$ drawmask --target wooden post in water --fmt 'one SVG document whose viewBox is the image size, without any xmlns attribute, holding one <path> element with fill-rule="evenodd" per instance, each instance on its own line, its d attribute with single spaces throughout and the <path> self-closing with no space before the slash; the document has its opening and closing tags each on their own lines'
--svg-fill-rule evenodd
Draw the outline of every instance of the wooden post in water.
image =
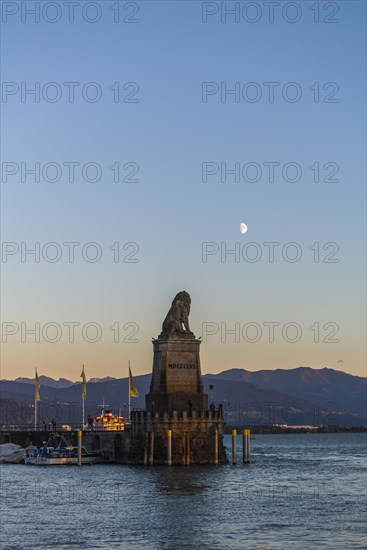
<svg viewBox="0 0 367 550">
<path fill-rule="evenodd" d="M 172 464 L 172 430 L 167 430 L 167 465 L 171 466 Z"/>
<path fill-rule="evenodd" d="M 148 463 L 148 456 L 149 438 L 149 432 L 146 432 L 145 435 L 145 439 L 144 456 L 144 465 L 146 466 Z"/>
<path fill-rule="evenodd" d="M 190 432 L 185 432 L 186 438 L 186 459 L 185 463 L 186 465 L 190 465 Z"/>
<path fill-rule="evenodd" d="M 243 463 L 246 464 L 250 463 L 250 430 L 248 429 L 244 429 L 243 432 Z"/>
<path fill-rule="evenodd" d="M 150 441 L 149 458 L 149 464 L 150 466 L 154 464 L 154 431 L 150 432 Z"/>
<path fill-rule="evenodd" d="M 182 437 L 182 464 L 185 465 L 186 465 L 186 450 L 187 444 L 186 433 L 184 430 Z"/>
<path fill-rule="evenodd" d="M 237 456 L 236 441 L 237 431 L 236 429 L 232 429 L 232 464 L 235 465 L 237 464 Z"/>
<path fill-rule="evenodd" d="M 79 430 L 77 432 L 77 462 L 78 466 L 81 466 L 82 464 L 82 432 L 83 431 Z"/>
<path fill-rule="evenodd" d="M 214 444 L 215 442 L 214 455 L 214 464 L 217 465 L 218 465 L 218 429 L 216 429 L 215 432 L 215 439 Z"/>
</svg>

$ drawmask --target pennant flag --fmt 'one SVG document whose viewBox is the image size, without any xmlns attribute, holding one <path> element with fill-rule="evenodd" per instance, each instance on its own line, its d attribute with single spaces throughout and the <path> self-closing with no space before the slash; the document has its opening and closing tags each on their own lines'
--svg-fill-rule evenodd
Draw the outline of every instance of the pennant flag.
<svg viewBox="0 0 367 550">
<path fill-rule="evenodd" d="M 83 365 L 82 372 L 80 376 L 81 376 L 82 380 L 82 400 L 85 400 L 86 398 L 87 393 L 86 384 L 87 383 L 85 374 L 84 369 L 84 363 Z"/>
<path fill-rule="evenodd" d="M 133 379 L 130 367 L 129 368 L 129 381 L 130 393 L 130 397 L 139 397 L 139 393 L 137 389 L 133 380 Z"/>
<path fill-rule="evenodd" d="M 39 391 L 40 387 L 40 381 L 38 376 L 37 369 L 35 371 L 35 402 L 39 402 L 41 400 Z"/>
</svg>

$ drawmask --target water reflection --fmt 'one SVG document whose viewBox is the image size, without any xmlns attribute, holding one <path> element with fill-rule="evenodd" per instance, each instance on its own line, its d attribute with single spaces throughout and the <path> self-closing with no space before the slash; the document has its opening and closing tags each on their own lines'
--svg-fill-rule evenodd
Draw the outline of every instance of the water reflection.
<svg viewBox="0 0 367 550">
<path fill-rule="evenodd" d="M 208 477 L 208 473 L 205 468 L 195 466 L 183 467 L 165 468 L 157 468 L 154 472 L 154 479 L 157 492 L 169 495 L 188 496 L 198 496 L 204 494 L 209 491 L 213 490 L 214 484 L 202 481 Z M 211 474 L 215 476 L 214 470 Z"/>
</svg>

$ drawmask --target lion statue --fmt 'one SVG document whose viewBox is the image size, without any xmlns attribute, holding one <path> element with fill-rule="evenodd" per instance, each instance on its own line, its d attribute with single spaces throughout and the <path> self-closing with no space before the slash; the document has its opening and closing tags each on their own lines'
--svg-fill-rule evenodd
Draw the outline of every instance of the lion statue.
<svg viewBox="0 0 367 550">
<path fill-rule="evenodd" d="M 184 333 L 189 334 L 193 334 L 190 329 L 188 317 L 189 317 L 191 301 L 190 295 L 185 291 L 180 291 L 175 297 L 162 325 L 162 334 Z"/>
</svg>

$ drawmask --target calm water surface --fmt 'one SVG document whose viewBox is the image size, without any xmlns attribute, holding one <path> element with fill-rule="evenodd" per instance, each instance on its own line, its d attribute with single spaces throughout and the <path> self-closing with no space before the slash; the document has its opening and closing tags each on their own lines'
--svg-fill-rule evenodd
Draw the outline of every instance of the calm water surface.
<svg viewBox="0 0 367 550">
<path fill-rule="evenodd" d="M 169 467 L 135 467 L 119 465 L 74 467 L 35 467 L 23 465 L 0 465 L 1 483 L 1 497 L 2 549 L 120 549 L 281 549 L 366 549 L 366 492 L 367 434 L 259 435 L 252 443 L 252 465 Z M 227 449 L 230 450 L 230 436 L 226 436 Z M 242 450 L 238 444 L 238 459 Z"/>
</svg>

